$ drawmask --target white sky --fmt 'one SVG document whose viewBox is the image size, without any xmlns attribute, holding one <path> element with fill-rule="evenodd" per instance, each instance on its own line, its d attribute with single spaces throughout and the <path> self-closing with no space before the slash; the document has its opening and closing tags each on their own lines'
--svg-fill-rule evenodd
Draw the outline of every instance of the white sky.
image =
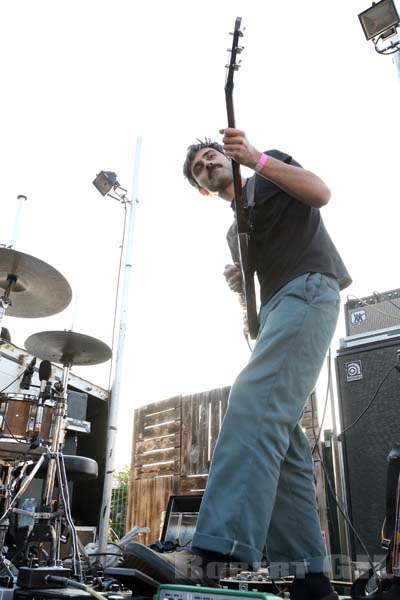
<svg viewBox="0 0 400 600">
<path fill-rule="evenodd" d="M 246 0 L 143 2 L 123 0 L 20 0 L 2 4 L 1 63 L 1 161 L 2 171 L 0 243 L 11 243 L 19 194 L 27 194 L 16 249 L 46 261 L 64 275 L 73 289 L 74 299 L 65 311 L 47 319 L 18 319 L 6 316 L 3 323 L 11 330 L 13 342 L 21 347 L 32 333 L 72 328 L 110 344 L 123 211 L 116 201 L 100 196 L 91 182 L 100 169 L 115 171 L 121 184 L 131 190 L 137 135 L 143 138 L 134 238 L 134 251 L 127 340 L 120 403 L 119 465 L 130 461 L 132 414 L 137 406 L 179 394 L 194 393 L 230 384 L 249 356 L 241 331 L 241 313 L 235 297 L 227 288 L 221 272 L 230 258 L 224 237 L 232 217 L 227 202 L 201 197 L 181 176 L 186 147 L 198 137 L 220 138 L 217 130 L 226 124 L 224 92 L 225 68 L 235 17 L 241 16 L 245 32 L 241 68 L 235 77 L 234 97 L 237 126 L 245 130 L 258 149 L 280 148 L 323 177 L 334 193 L 323 213 L 325 222 L 355 282 L 344 294 L 366 295 L 399 287 L 398 259 L 398 199 L 399 81 L 390 57 L 379 56 L 365 39 L 357 15 L 371 5 L 366 0 Z M 73 369 L 81 376 L 107 388 L 109 365 Z M 345 334 L 343 309 L 332 349 Z"/>
</svg>

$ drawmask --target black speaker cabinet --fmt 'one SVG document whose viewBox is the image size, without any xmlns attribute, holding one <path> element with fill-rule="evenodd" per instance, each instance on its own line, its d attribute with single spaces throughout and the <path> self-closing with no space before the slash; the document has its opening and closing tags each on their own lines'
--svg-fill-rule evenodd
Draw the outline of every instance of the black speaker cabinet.
<svg viewBox="0 0 400 600">
<path fill-rule="evenodd" d="M 385 515 L 386 499 L 387 457 L 393 445 L 400 443 L 400 372 L 393 367 L 399 364 L 397 353 L 400 349 L 400 337 L 389 342 L 381 342 L 339 351 L 336 360 L 336 371 L 341 431 L 351 426 L 343 435 L 343 447 L 348 510 L 353 525 L 372 556 L 385 555 L 381 547 L 381 530 Z M 352 560 L 359 560 L 366 554 L 353 535 L 351 535 Z M 356 421 L 367 407 L 381 384 L 381 386 L 371 406 L 355 425 L 350 426 Z M 383 385 L 382 382 L 391 369 Z"/>
</svg>

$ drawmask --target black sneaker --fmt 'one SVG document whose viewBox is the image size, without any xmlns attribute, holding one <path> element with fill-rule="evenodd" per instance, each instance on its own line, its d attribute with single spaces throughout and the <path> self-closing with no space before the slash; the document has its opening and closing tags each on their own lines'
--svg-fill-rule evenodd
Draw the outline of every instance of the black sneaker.
<svg viewBox="0 0 400 600">
<path fill-rule="evenodd" d="M 165 552 L 161 554 L 152 550 L 148 547 L 138 543 L 132 542 L 128 544 L 124 554 L 124 560 L 123 567 L 132 568 L 142 572 L 151 577 L 160 583 L 165 583 L 185 585 L 199 585 L 205 587 L 213 587 L 217 588 L 221 587 L 219 583 L 222 571 L 224 567 L 224 563 L 205 563 L 202 557 L 196 554 L 190 549 L 186 548 L 172 552 Z"/>
</svg>

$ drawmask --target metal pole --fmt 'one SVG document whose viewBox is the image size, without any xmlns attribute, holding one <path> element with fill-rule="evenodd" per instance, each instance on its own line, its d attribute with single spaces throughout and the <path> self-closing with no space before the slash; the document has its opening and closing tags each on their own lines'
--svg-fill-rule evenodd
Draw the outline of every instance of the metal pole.
<svg viewBox="0 0 400 600">
<path fill-rule="evenodd" d="M 124 348 L 126 333 L 127 315 L 131 270 L 131 261 L 133 245 L 133 234 L 136 204 L 137 200 L 138 178 L 142 138 L 137 136 L 132 192 L 129 204 L 130 215 L 127 230 L 124 273 L 120 312 L 120 320 L 114 379 L 111 396 L 109 400 L 109 408 L 107 434 L 107 442 L 105 476 L 99 526 L 99 554 L 106 553 L 113 479 L 114 469 L 115 449 L 117 433 L 120 386 L 121 380 Z"/>
<path fill-rule="evenodd" d="M 395 52 L 392 56 L 392 61 L 395 66 L 397 71 L 397 76 L 400 83 L 400 47 L 397 52 Z M 397 35 L 393 37 L 394 43 L 400 43 L 400 40 L 398 35 Z"/>
<path fill-rule="evenodd" d="M 18 236 L 19 229 L 23 204 L 27 199 L 28 198 L 24 195 L 19 195 L 17 196 L 18 204 L 16 216 L 16 221 L 15 219 L 13 234 L 11 242 L 10 247 L 13 248 L 15 247 Z"/>
<path fill-rule="evenodd" d="M 329 393 L 331 409 L 331 414 L 333 427 L 332 446 L 333 464 L 335 476 L 335 486 L 336 494 L 347 513 L 346 482 L 345 484 L 344 464 L 342 442 L 338 440 L 338 418 L 335 403 L 335 398 L 333 390 L 333 381 L 331 376 L 329 384 Z M 339 529 L 339 536 L 341 551 L 341 557 L 337 566 L 341 571 L 340 575 L 336 572 L 334 579 L 342 579 L 346 581 L 352 580 L 352 574 L 350 552 L 349 530 L 347 524 L 339 513 L 338 515 Z"/>
</svg>

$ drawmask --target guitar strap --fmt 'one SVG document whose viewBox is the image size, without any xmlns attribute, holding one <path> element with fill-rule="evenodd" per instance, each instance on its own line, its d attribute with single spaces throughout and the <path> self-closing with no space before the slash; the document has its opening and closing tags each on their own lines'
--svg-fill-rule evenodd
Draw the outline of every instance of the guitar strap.
<svg viewBox="0 0 400 600">
<path fill-rule="evenodd" d="M 237 235 L 237 222 L 235 218 L 227 233 L 226 237 L 230 250 L 232 258 L 234 263 L 240 262 L 240 258 Z M 246 190 L 246 207 L 248 211 L 248 217 L 250 221 L 252 209 L 254 205 L 255 187 L 255 183 L 256 175 L 254 175 L 247 179 Z"/>
</svg>

